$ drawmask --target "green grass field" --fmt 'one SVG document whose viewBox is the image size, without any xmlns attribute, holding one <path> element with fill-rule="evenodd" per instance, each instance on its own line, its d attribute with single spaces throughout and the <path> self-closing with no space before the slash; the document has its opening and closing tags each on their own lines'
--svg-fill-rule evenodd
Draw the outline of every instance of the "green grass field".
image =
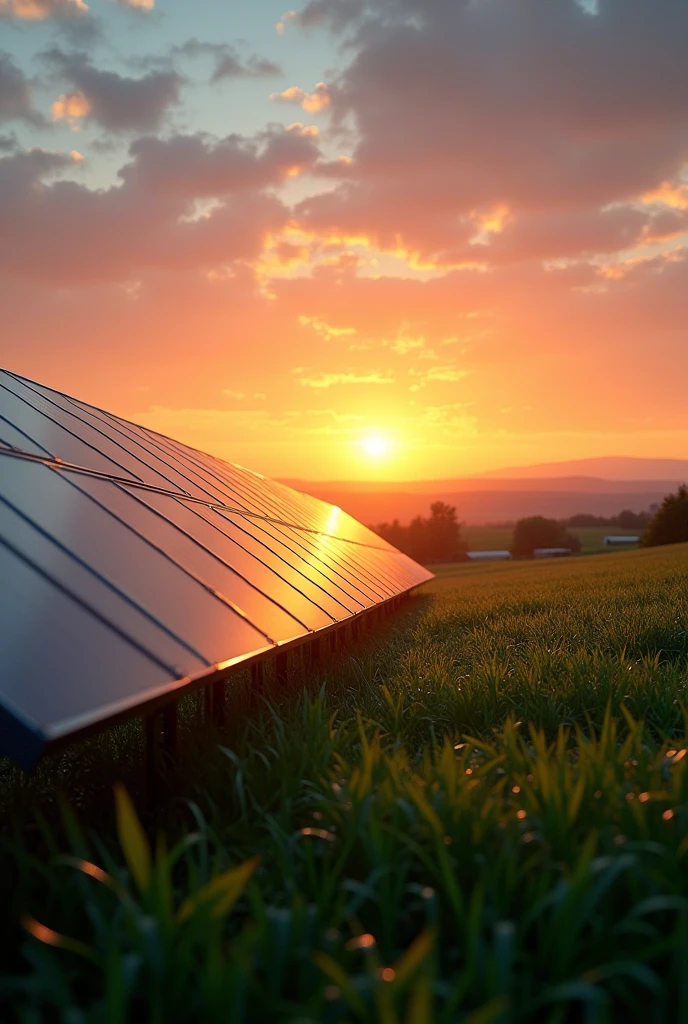
<svg viewBox="0 0 688 1024">
<path fill-rule="evenodd" d="M 465 541 L 469 550 L 496 550 L 509 549 L 513 534 L 513 527 L 486 526 L 468 526 L 462 528 L 462 537 Z M 585 527 L 572 529 L 569 531 L 581 540 L 581 554 L 608 553 L 615 549 L 604 546 L 604 538 L 609 535 L 622 536 L 637 536 L 642 531 L 634 530 L 627 530 L 616 527 Z"/>
<path fill-rule="evenodd" d="M 117 808 L 107 780 L 118 776 L 136 798 L 141 734 L 134 724 L 55 758 L 30 780 L 6 767 L 0 792 L 7 822 L 2 837 L 3 947 L 0 1015 L 2 1020 L 80 1022 L 382 1022 L 386 1024 L 688 1020 L 688 725 L 688 545 L 561 561 L 444 567 L 433 582 L 379 632 L 305 680 L 296 674 L 278 700 L 251 710 L 247 688 L 236 684 L 233 722 L 221 735 L 193 733 L 194 700 L 187 699 L 185 752 L 167 798 L 141 828 L 122 791 Z"/>
</svg>

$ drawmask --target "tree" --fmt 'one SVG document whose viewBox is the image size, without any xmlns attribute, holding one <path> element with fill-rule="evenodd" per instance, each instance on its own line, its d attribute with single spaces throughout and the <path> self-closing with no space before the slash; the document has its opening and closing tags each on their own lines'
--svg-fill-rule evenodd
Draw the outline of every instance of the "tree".
<svg viewBox="0 0 688 1024">
<path fill-rule="evenodd" d="M 645 529 L 648 525 L 650 517 L 646 512 L 636 513 L 626 509 L 619 513 L 615 520 L 616 525 L 624 529 L 640 530 Z"/>
<path fill-rule="evenodd" d="M 578 513 L 566 519 L 562 520 L 562 524 L 567 527 L 581 528 L 602 527 L 610 525 L 610 520 L 603 517 L 587 513 Z"/>
<path fill-rule="evenodd" d="M 642 538 L 642 546 L 652 546 L 688 542 L 688 488 L 683 484 L 676 493 L 665 497 L 660 507 L 650 522 Z"/>
<path fill-rule="evenodd" d="M 567 548 L 573 551 L 580 551 L 580 540 L 574 535 L 569 533 L 560 522 L 540 516 L 534 516 L 519 520 L 516 524 L 514 531 L 510 552 L 516 557 L 532 557 L 535 549 L 540 548 Z"/>
<path fill-rule="evenodd" d="M 428 519 L 418 515 L 404 528 L 397 519 L 390 523 L 382 523 L 373 528 L 379 535 L 399 549 L 421 563 L 461 561 L 466 557 L 466 548 L 461 536 L 461 525 L 457 520 L 456 508 L 438 500 L 431 505 L 431 514 Z"/>
</svg>

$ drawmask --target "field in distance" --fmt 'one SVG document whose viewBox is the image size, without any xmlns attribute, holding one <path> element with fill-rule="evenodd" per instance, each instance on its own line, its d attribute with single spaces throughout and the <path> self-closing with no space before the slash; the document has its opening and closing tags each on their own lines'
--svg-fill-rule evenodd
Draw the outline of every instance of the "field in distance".
<svg viewBox="0 0 688 1024">
<path fill-rule="evenodd" d="M 136 795 L 141 751 L 141 729 L 128 725 L 53 759 L 29 780 L 4 767 L 0 792 L 10 823 L 0 835 L 1 932 L 0 1018 L 9 1020 L 302 1022 L 421 1024 L 688 1020 L 685 956 L 688 945 L 688 544 L 564 560 L 445 567 L 402 611 L 339 658 L 294 671 L 286 688 L 256 707 L 242 678 L 232 685 L 230 723 L 220 734 L 198 732 L 196 698 L 186 700 L 181 717 L 182 758 L 163 804 L 144 820 L 146 836 L 125 803 L 116 824 L 108 784 L 116 776 Z M 58 784 L 79 810 L 59 812 Z"/>
<path fill-rule="evenodd" d="M 469 551 L 509 550 L 513 535 L 513 526 L 466 526 L 462 528 L 461 535 L 466 544 Z M 588 554 L 610 552 L 614 549 L 604 545 L 604 538 L 611 535 L 616 536 L 638 536 L 641 531 L 635 530 L 625 530 L 618 527 L 585 527 L 581 528 L 569 528 L 569 532 L 578 537 L 581 542 L 581 554 Z"/>
</svg>

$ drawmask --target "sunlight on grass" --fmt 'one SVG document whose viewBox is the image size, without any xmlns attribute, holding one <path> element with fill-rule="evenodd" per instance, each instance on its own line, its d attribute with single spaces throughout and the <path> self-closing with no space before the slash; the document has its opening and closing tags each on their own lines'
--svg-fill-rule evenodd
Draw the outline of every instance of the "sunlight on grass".
<svg viewBox="0 0 688 1024">
<path fill-rule="evenodd" d="M 527 563 L 444 568 L 407 611 L 341 661 L 323 665 L 306 683 L 294 676 L 284 693 L 251 712 L 238 683 L 233 723 L 221 734 L 188 741 L 170 798 L 144 825 L 124 789 L 102 795 L 78 814 L 68 808 L 45 773 L 30 784 L 8 775 L 3 799 L 17 808 L 3 838 L 6 919 L 1 997 L 20 1020 L 147 1021 L 451 1022 L 688 1019 L 685 951 L 688 946 L 688 733 L 688 551 L 688 546 L 536 565 Z M 135 776 L 113 739 L 103 743 L 102 777 Z M 74 803 L 84 783 L 76 752 L 51 766 L 65 765 L 62 786 Z"/>
</svg>

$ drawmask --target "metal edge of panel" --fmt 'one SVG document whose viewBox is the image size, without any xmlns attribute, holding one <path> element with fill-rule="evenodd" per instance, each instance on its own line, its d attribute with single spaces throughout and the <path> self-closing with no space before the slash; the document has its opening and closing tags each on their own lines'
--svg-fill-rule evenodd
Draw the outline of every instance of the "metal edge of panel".
<svg viewBox="0 0 688 1024">
<path fill-rule="evenodd" d="M 381 610 L 388 609 L 403 599 L 410 598 L 414 590 L 433 578 L 431 573 L 427 579 L 416 582 L 410 587 L 375 605 L 310 633 L 213 665 L 192 675 L 171 680 L 140 697 L 135 696 L 68 720 L 52 730 L 41 728 L 32 729 L 0 706 L 0 742 L 3 737 L 3 712 L 16 726 L 18 722 L 32 742 L 32 756 L 17 758 L 16 763 L 25 770 L 30 770 L 43 755 L 52 753 L 131 719 L 157 712 L 186 694 L 207 688 L 214 683 L 226 681 L 232 673 L 269 660 L 278 654 L 288 653 L 340 630 L 353 623 Z M 16 759 L 5 748 L 6 756 Z"/>
</svg>

